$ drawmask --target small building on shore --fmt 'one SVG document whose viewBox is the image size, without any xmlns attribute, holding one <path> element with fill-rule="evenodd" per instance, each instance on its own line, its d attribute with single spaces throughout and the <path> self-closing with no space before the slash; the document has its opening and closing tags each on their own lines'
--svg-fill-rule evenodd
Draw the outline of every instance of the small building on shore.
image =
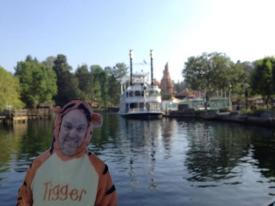
<svg viewBox="0 0 275 206">
<path fill-rule="evenodd" d="M 232 104 L 229 97 L 213 97 L 209 99 L 207 104 L 206 106 L 206 101 L 204 98 L 198 97 L 196 98 L 192 98 L 178 99 L 174 98 L 171 100 L 162 101 L 162 108 L 164 112 L 164 113 L 168 113 L 170 111 L 179 111 L 181 112 L 193 110 L 194 111 L 198 111 L 208 109 L 206 110 L 225 111 L 231 111 L 232 109 Z"/>
</svg>

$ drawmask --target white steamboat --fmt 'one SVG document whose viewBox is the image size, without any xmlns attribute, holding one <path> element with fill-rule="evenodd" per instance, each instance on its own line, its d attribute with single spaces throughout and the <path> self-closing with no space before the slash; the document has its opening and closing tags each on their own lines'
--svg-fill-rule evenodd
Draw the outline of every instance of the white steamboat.
<svg viewBox="0 0 275 206">
<path fill-rule="evenodd" d="M 151 63 L 151 82 L 148 81 L 147 74 L 143 73 L 133 74 L 132 69 L 132 60 L 131 49 L 129 54 L 130 58 L 130 81 L 125 81 L 121 83 L 122 93 L 120 99 L 120 103 L 119 114 L 122 116 L 132 118 L 159 118 L 162 116 L 161 103 L 161 91 L 159 87 L 153 83 L 153 67 L 152 50 L 150 51 Z"/>
</svg>

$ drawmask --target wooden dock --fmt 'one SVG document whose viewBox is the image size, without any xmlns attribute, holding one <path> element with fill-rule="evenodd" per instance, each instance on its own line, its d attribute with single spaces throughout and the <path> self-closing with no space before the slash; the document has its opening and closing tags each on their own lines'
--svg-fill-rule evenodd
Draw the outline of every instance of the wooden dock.
<svg viewBox="0 0 275 206">
<path fill-rule="evenodd" d="M 52 112 L 53 111 L 49 108 L 43 108 L 41 109 L 30 109 L 12 110 L 6 110 L 1 113 L 0 114 L 0 122 L 8 124 L 23 123 L 28 123 L 26 122 L 30 119 L 47 119 L 51 118 Z"/>
</svg>

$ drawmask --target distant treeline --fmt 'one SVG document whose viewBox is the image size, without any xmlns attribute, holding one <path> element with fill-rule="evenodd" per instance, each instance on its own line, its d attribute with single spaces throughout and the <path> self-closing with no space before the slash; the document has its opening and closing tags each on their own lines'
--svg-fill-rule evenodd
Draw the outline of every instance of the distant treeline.
<svg viewBox="0 0 275 206">
<path fill-rule="evenodd" d="M 68 100 L 75 99 L 81 99 L 93 103 L 94 106 L 103 107 L 108 107 L 117 106 L 119 102 L 120 92 L 120 78 L 124 76 L 127 72 L 127 66 L 123 63 L 118 63 L 114 66 L 108 66 L 103 68 L 99 65 L 81 65 L 73 72 L 71 67 L 68 63 L 65 55 L 60 54 L 55 57 L 49 57 L 44 61 L 40 62 L 35 58 L 27 56 L 25 60 L 17 63 L 14 75 L 0 67 L 0 111 L 8 107 L 15 108 L 20 108 L 24 107 L 31 108 L 35 108 L 42 105 L 64 105 Z"/>
<path fill-rule="evenodd" d="M 238 61 L 235 63 L 227 56 L 223 53 L 212 52 L 214 53 L 203 53 L 202 55 L 189 57 L 182 72 L 184 79 L 184 86 L 191 89 L 204 92 L 206 98 L 214 95 L 220 92 L 230 94 L 241 97 L 246 97 L 256 95 L 261 95 L 267 107 L 272 103 L 272 98 L 275 93 L 275 57 L 266 57 L 262 59 L 255 60 L 254 62 L 242 62 Z"/>
<path fill-rule="evenodd" d="M 123 63 L 118 63 L 113 66 L 108 66 L 103 68 L 99 65 L 82 65 L 77 67 L 74 72 L 72 68 L 68 63 L 65 55 L 60 54 L 55 57 L 49 57 L 44 61 L 40 62 L 35 58 L 27 56 L 25 60 L 18 62 L 15 68 L 15 72 L 13 75 L 0 66 L 0 111 L 7 107 L 18 108 L 26 107 L 29 108 L 34 108 L 41 105 L 64 105 L 69 99 L 81 99 L 93 103 L 93 106 L 101 107 L 111 107 L 119 105 L 120 91 L 120 79 L 127 74 L 128 67 Z M 233 94 L 240 97 L 247 97 L 253 95 L 261 95 L 267 106 L 271 104 L 275 91 L 275 57 L 267 57 L 250 62 L 242 62 L 238 61 L 235 63 L 227 56 L 223 53 L 214 52 L 212 53 L 204 53 L 198 56 L 190 56 L 183 67 L 182 74 L 185 81 L 174 83 L 175 93 L 179 92 L 186 88 L 203 92 L 206 98 L 213 96 L 219 93 Z"/>
</svg>

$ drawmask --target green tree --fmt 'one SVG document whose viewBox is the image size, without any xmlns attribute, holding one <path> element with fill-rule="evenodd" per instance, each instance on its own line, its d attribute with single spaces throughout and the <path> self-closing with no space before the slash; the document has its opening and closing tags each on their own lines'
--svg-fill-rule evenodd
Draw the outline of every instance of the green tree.
<svg viewBox="0 0 275 206">
<path fill-rule="evenodd" d="M 116 78 L 116 67 L 105 67 L 104 70 L 106 72 L 107 76 L 107 97 L 109 106 L 118 106 L 120 98 L 120 79 L 121 77 Z"/>
<path fill-rule="evenodd" d="M 53 70 L 45 65 L 39 62 L 35 59 L 33 59 L 28 55 L 25 61 L 18 62 L 15 71 L 15 76 L 17 76 L 19 80 L 21 89 L 21 97 L 23 102 L 29 107 L 35 107 L 39 105 L 37 104 L 44 103 L 51 103 L 53 97 L 57 91 L 56 80 L 56 76 Z"/>
<path fill-rule="evenodd" d="M 232 93 L 240 95 L 244 95 L 248 90 L 250 86 L 251 75 L 253 71 L 254 67 L 252 63 L 248 62 L 243 62 L 237 61 L 233 66 L 230 73 L 229 74 L 230 83 L 232 86 Z"/>
<path fill-rule="evenodd" d="M 87 65 L 83 65 L 79 67 L 78 67 L 75 73 L 76 78 L 78 79 L 80 92 L 81 92 L 81 97 L 85 100 L 91 100 L 92 98 L 92 91 L 91 93 L 92 87 L 92 76 L 88 69 L 88 67 Z"/>
<path fill-rule="evenodd" d="M 79 99 L 80 97 L 80 92 L 78 88 L 78 81 L 76 77 L 70 72 L 72 70 L 71 66 L 67 63 L 67 59 L 65 55 L 59 54 L 55 59 L 53 68 L 56 74 L 57 78 L 57 85 L 58 89 L 57 94 L 54 98 L 57 105 L 62 105 L 66 104 L 69 100 L 74 99 Z"/>
<path fill-rule="evenodd" d="M 197 57 L 193 56 L 189 57 L 186 63 L 185 62 L 185 67 L 182 73 L 185 80 L 186 85 L 190 88 L 194 90 L 199 90 L 201 91 L 209 84 L 207 76 L 209 72 L 207 64 L 208 66 L 207 58 L 204 56 L 206 55 L 202 55 Z"/>
<path fill-rule="evenodd" d="M 11 74 L 12 73 L 7 72 L 4 68 L 0 67 L 0 110 L 2 110 L 10 106 L 14 108 L 22 108 L 24 105 L 22 101 L 20 99 L 20 94 L 19 83 L 18 79 Z"/>
<path fill-rule="evenodd" d="M 93 100 L 96 102 L 101 106 L 107 107 L 107 75 L 105 71 L 98 65 L 93 65 L 91 66 L 91 70 L 93 89 Z"/>
<path fill-rule="evenodd" d="M 54 64 L 54 62 L 56 59 L 56 58 L 52 56 L 48 56 L 50 57 L 47 57 L 45 61 L 41 62 L 48 67 L 53 68 Z"/>
<path fill-rule="evenodd" d="M 201 56 L 195 57 L 189 57 L 186 63 L 185 62 L 185 67 L 183 71 L 183 75 L 185 79 L 185 82 L 187 86 L 194 90 L 198 90 L 203 91 L 206 93 L 211 93 L 219 89 L 225 89 L 228 85 L 228 80 L 226 74 L 231 65 L 231 61 L 225 56 L 219 53 L 212 53 L 208 54 L 204 52 Z"/>
<path fill-rule="evenodd" d="M 128 68 L 125 63 L 117 63 L 113 68 L 112 73 L 116 79 L 117 80 L 119 80 L 127 74 Z"/>
<path fill-rule="evenodd" d="M 233 62 L 224 54 L 215 52 L 210 54 L 204 53 L 200 56 L 196 57 L 193 56 L 188 58 L 187 62 L 185 63 L 185 67 L 182 73 L 185 80 L 186 86 L 194 90 L 204 91 L 207 95 L 212 93 L 218 90 L 222 90 L 227 91 L 230 87 L 230 75 L 229 75 L 232 71 Z"/>
<path fill-rule="evenodd" d="M 211 87 L 215 90 L 221 90 L 226 91 L 232 87 L 231 81 L 230 74 L 232 74 L 233 62 L 230 60 L 231 59 L 224 54 L 220 53 L 212 53 L 210 54 L 209 54 L 210 74 L 212 78 L 212 80 L 211 84 L 214 85 Z"/>
<path fill-rule="evenodd" d="M 177 83 L 173 82 L 175 92 L 178 93 L 185 89 L 186 87 L 186 83 L 183 81 L 178 81 Z"/>
<path fill-rule="evenodd" d="M 274 65 L 273 63 L 272 73 L 272 77 L 273 91 L 273 95 L 275 92 L 275 70 Z"/>
<path fill-rule="evenodd" d="M 108 105 L 109 96 L 108 95 L 108 83 L 109 85 L 107 73 L 104 71 L 102 72 L 101 72 L 99 77 L 100 81 L 101 95 L 102 102 L 104 107 L 106 108 Z"/>
<path fill-rule="evenodd" d="M 252 73 L 251 83 L 252 89 L 254 93 L 262 95 L 268 110 L 268 106 L 270 102 L 272 93 L 274 92 L 273 89 L 272 75 L 273 71 L 275 68 L 275 59 L 272 57 L 266 57 L 266 58 L 255 61 L 255 70 L 253 74 Z"/>
</svg>

